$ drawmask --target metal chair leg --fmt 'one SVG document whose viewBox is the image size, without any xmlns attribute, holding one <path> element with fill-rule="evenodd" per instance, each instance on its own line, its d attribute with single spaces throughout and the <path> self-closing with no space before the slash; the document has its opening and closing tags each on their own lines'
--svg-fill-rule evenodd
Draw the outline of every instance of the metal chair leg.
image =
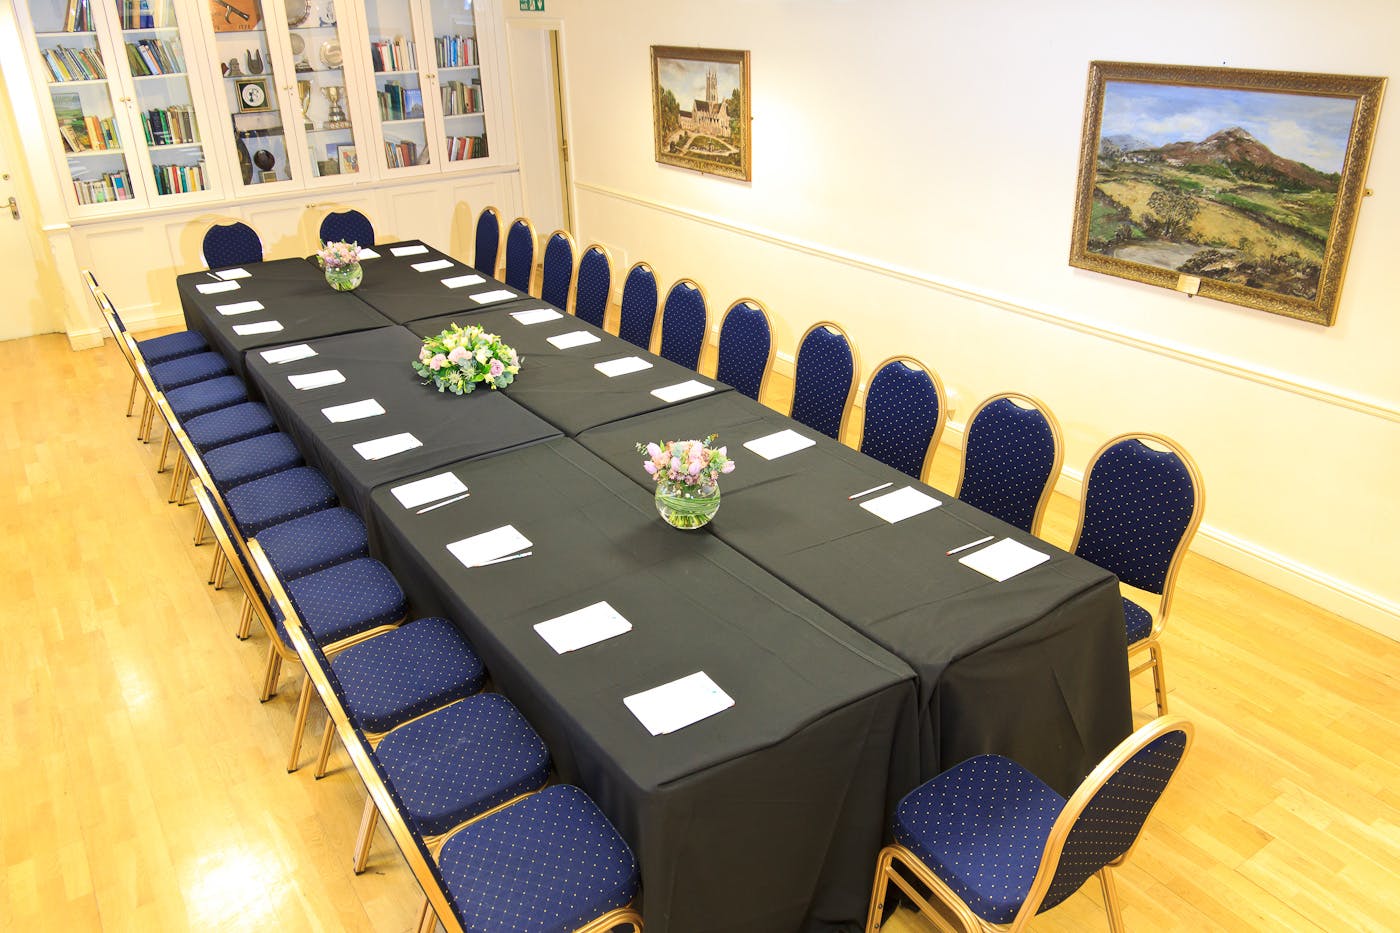
<svg viewBox="0 0 1400 933">
<path fill-rule="evenodd" d="M 196 547 L 202 546 L 204 539 L 204 534 L 208 527 L 202 508 L 198 513 L 196 522 L 196 526 L 193 538 L 193 545 Z"/>
<path fill-rule="evenodd" d="M 161 452 L 158 463 L 158 474 L 162 473 L 166 470 L 171 438 L 170 431 L 166 430 L 164 434 Z"/>
<path fill-rule="evenodd" d="M 1153 667 L 1153 674 L 1154 690 L 1158 716 L 1166 716 L 1168 709 L 1168 701 L 1165 680 L 1164 658 L 1161 643 L 1153 643 L 1150 651 Z"/>
<path fill-rule="evenodd" d="M 260 701 L 265 703 L 275 695 L 277 682 L 280 674 L 281 662 L 281 657 L 275 645 L 269 645 L 269 654 Z"/>
<path fill-rule="evenodd" d="M 1097 874 L 1101 885 L 1105 907 L 1112 933 L 1126 933 L 1122 918 L 1121 911 L 1113 878 L 1109 866 L 1104 866 Z"/>
<path fill-rule="evenodd" d="M 216 585 L 222 563 L 225 559 L 222 549 L 217 549 L 214 554 L 207 582 L 212 585 Z"/>
<path fill-rule="evenodd" d="M 378 810 L 372 797 L 367 795 L 365 808 L 357 837 L 352 867 L 355 874 L 362 874 L 365 870 L 379 816 Z"/>
<path fill-rule="evenodd" d="M 418 919 L 417 933 L 435 933 L 438 925 L 438 919 L 430 904 L 429 900 L 425 897 Z"/>
<path fill-rule="evenodd" d="M 134 405 L 139 379 L 133 374 L 131 386 L 129 393 L 128 408 L 125 416 L 129 418 L 133 416 Z"/>
<path fill-rule="evenodd" d="M 287 767 L 288 774 L 294 772 L 299 768 L 299 757 L 313 690 L 313 686 L 309 676 L 304 676 L 295 721 L 291 747 Z"/>
<path fill-rule="evenodd" d="M 236 636 L 240 641 L 245 640 L 249 637 L 253 613 L 252 597 L 246 594 L 242 610 Z"/>
<path fill-rule="evenodd" d="M 317 781 L 324 777 L 327 772 L 329 759 L 333 748 L 333 743 L 336 736 L 336 732 L 334 724 L 328 715 L 319 751 L 314 777 Z"/>
</svg>

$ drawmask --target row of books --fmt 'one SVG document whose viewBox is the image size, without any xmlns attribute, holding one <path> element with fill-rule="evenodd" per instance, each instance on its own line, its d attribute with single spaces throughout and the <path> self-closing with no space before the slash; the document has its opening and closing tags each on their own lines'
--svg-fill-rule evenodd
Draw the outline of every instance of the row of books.
<svg viewBox="0 0 1400 933">
<path fill-rule="evenodd" d="M 173 164 L 152 166 L 157 195 L 166 195 L 206 190 L 205 164 L 201 162 L 195 165 L 183 165 Z"/>
<path fill-rule="evenodd" d="M 54 82 L 106 79 L 107 75 L 99 51 L 95 48 L 86 48 L 72 49 L 65 46 L 58 46 L 54 48 L 42 48 L 40 52 L 49 71 Z"/>
<path fill-rule="evenodd" d="M 119 149 L 120 145 L 112 119 L 87 115 L 60 121 L 58 126 L 66 151 L 73 152 Z"/>
<path fill-rule="evenodd" d="M 394 143 L 385 141 L 386 160 L 389 168 L 399 168 L 418 164 L 418 147 L 416 143 L 407 140 Z"/>
<path fill-rule="evenodd" d="M 126 170 L 104 173 L 101 178 L 93 180 L 73 180 L 77 200 L 80 205 L 132 199 L 130 179 Z"/>
<path fill-rule="evenodd" d="M 481 136 L 447 136 L 447 152 L 449 161 L 459 161 L 469 159 L 481 158 L 487 156 L 487 142 L 485 134 Z"/>
<path fill-rule="evenodd" d="M 422 93 L 420 88 L 407 88 L 395 82 L 386 82 L 382 90 L 377 92 L 381 118 L 385 120 L 397 120 L 423 117 Z"/>
<path fill-rule="evenodd" d="M 371 42 L 371 50 L 373 69 L 376 73 L 413 70 L 417 68 L 415 42 L 398 35 L 391 41 Z"/>
<path fill-rule="evenodd" d="M 73 32 L 92 32 L 95 28 L 91 8 L 91 0 L 69 0 L 64 19 L 64 31 Z"/>
<path fill-rule="evenodd" d="M 474 36 L 451 35 L 435 37 L 437 66 L 444 67 L 474 66 L 479 64 L 477 42 Z"/>
<path fill-rule="evenodd" d="M 198 138 L 193 107 L 189 105 L 176 105 L 161 109 L 152 109 L 142 113 L 141 118 L 147 144 L 155 146 L 199 142 Z"/>
<path fill-rule="evenodd" d="M 154 10 L 150 0 L 121 0 L 120 12 L 123 29 L 153 28 L 176 24 L 169 0 L 155 0 Z"/>
<path fill-rule="evenodd" d="M 444 115 L 453 115 L 479 112 L 483 110 L 482 88 L 479 79 L 469 83 L 458 81 L 447 81 L 440 85 Z"/>
<path fill-rule="evenodd" d="M 185 69 L 181 48 L 177 40 L 143 39 L 136 42 L 125 43 L 132 75 L 137 76 L 184 73 Z"/>
</svg>

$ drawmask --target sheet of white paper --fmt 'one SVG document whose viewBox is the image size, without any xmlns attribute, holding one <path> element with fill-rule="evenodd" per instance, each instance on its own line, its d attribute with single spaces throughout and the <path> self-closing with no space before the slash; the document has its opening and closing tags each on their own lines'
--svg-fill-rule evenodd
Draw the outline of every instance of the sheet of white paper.
<svg viewBox="0 0 1400 933">
<path fill-rule="evenodd" d="M 709 393 L 714 391 L 714 387 L 695 380 L 689 380 L 682 383 L 653 390 L 652 395 L 668 403 L 672 403 Z"/>
<path fill-rule="evenodd" d="M 435 271 L 443 269 L 450 268 L 454 263 L 448 259 L 437 259 L 412 264 L 412 268 L 416 271 L 423 272 Z"/>
<path fill-rule="evenodd" d="M 200 283 L 196 285 L 197 290 L 203 294 L 212 294 L 237 290 L 241 287 L 237 281 L 221 281 L 217 282 Z"/>
<path fill-rule="evenodd" d="M 467 487 L 453 472 L 447 472 L 391 488 L 392 493 L 405 508 L 410 509 L 435 501 L 448 498 L 467 491 Z"/>
<path fill-rule="evenodd" d="M 557 319 L 563 316 L 560 312 L 552 308 L 539 308 L 530 310 L 511 312 L 511 316 L 521 325 L 526 326 Z"/>
<path fill-rule="evenodd" d="M 242 302 L 219 305 L 216 306 L 216 310 L 222 315 L 227 316 L 231 316 L 264 309 L 264 305 L 259 300 L 252 300 Z"/>
<path fill-rule="evenodd" d="M 422 442 L 410 433 L 401 433 L 354 444 L 353 448 L 366 460 L 376 460 L 385 458 L 401 452 L 422 446 Z"/>
<path fill-rule="evenodd" d="M 245 268 L 233 268 L 214 273 L 225 280 L 231 280 L 250 277 L 250 273 Z"/>
<path fill-rule="evenodd" d="M 266 321 L 232 326 L 234 333 L 240 336 L 279 332 L 283 329 L 283 325 L 278 321 Z"/>
<path fill-rule="evenodd" d="M 910 486 L 906 486 L 891 492 L 860 503 L 861 507 L 890 523 L 895 523 L 930 510 L 941 505 L 941 501 Z"/>
<path fill-rule="evenodd" d="M 804 436 L 794 430 L 788 429 L 745 442 L 742 446 L 767 460 L 772 460 L 815 445 L 815 440 Z"/>
<path fill-rule="evenodd" d="M 625 698 L 624 703 L 652 735 L 668 734 L 735 705 L 733 699 L 713 682 L 708 675 L 701 671 L 694 674 Z"/>
<path fill-rule="evenodd" d="M 516 293 L 510 290 L 500 289 L 469 296 L 473 302 L 484 305 L 517 298 Z"/>
<path fill-rule="evenodd" d="M 428 252 L 428 246 L 419 244 L 414 245 L 395 247 L 390 248 L 391 254 L 396 257 L 424 254 Z"/>
<path fill-rule="evenodd" d="M 324 415 L 333 423 L 346 422 L 384 414 L 386 410 L 374 399 L 367 399 L 351 403 L 329 407 L 322 409 Z"/>
<path fill-rule="evenodd" d="M 579 330 L 553 336 L 546 339 L 549 343 L 559 349 L 568 349 L 600 341 L 599 337 L 587 331 Z"/>
<path fill-rule="evenodd" d="M 653 367 L 652 363 L 636 356 L 630 356 L 594 364 L 594 368 L 610 378 L 646 370 Z"/>
<path fill-rule="evenodd" d="M 345 378 L 339 370 L 328 370 L 305 374 L 288 376 L 289 383 L 298 390 L 307 390 L 339 384 L 344 382 Z"/>
<path fill-rule="evenodd" d="M 473 274 L 452 277 L 441 279 L 442 284 L 447 287 L 453 289 L 473 285 L 480 284 L 485 281 L 482 276 Z"/>
<path fill-rule="evenodd" d="M 1049 555 L 1035 550 L 1009 538 L 1006 538 L 959 559 L 959 562 L 989 577 L 997 582 L 1001 582 L 1049 560 Z"/>
<path fill-rule="evenodd" d="M 507 525 L 448 544 L 446 549 L 467 567 L 476 567 L 486 562 L 530 548 L 532 543 L 511 525 Z"/>
<path fill-rule="evenodd" d="M 265 361 L 270 364 L 279 364 L 316 356 L 317 352 L 307 344 L 299 344 L 260 352 Z"/>
<path fill-rule="evenodd" d="M 603 601 L 535 625 L 534 630 L 559 654 L 576 650 L 631 631 L 632 624 L 606 602 Z"/>
<path fill-rule="evenodd" d="M 359 248 L 359 260 L 380 258 L 380 254 L 372 248 L 364 247 Z"/>
</svg>

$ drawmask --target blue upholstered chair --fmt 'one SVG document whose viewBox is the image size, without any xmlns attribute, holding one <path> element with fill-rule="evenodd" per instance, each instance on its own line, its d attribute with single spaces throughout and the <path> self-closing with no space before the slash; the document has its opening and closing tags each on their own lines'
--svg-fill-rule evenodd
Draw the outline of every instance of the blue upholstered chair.
<svg viewBox="0 0 1400 933">
<path fill-rule="evenodd" d="M 658 297 L 656 277 L 651 267 L 646 262 L 637 262 L 630 269 L 625 279 L 621 301 L 618 336 L 645 350 L 649 350 L 655 326 Z"/>
<path fill-rule="evenodd" d="M 1124 596 L 1123 601 L 1129 657 L 1146 651 L 1148 659 L 1130 670 L 1130 677 L 1151 667 L 1159 716 L 1167 713 L 1167 693 L 1160 635 L 1164 627 L 1180 562 L 1203 516 L 1205 489 L 1197 467 L 1186 452 L 1170 439 L 1154 434 L 1125 434 L 1107 441 L 1094 455 L 1086 468 L 1079 522 L 1071 547 L 1073 553 L 1114 573 L 1122 583 L 1160 597 L 1156 614 Z"/>
<path fill-rule="evenodd" d="M 241 222 L 233 222 L 228 224 L 214 225 L 205 233 L 202 242 L 202 258 L 207 268 L 213 269 L 257 263 L 263 260 L 262 244 L 256 232 L 249 226 Z"/>
<path fill-rule="evenodd" d="M 971 758 L 920 786 L 898 804 L 894 819 L 894 843 L 880 852 L 866 932 L 879 933 L 890 881 L 929 917 L 943 916 L 905 876 L 905 872 L 923 885 L 969 931 L 1021 931 L 1035 915 L 1056 906 L 1078 890 L 1091 875 L 1098 875 L 1111 928 L 1121 932 L 1123 925 L 1111 869 L 1122 864 L 1130 854 L 1146 822 L 1191 745 L 1194 729 L 1185 719 L 1157 718 L 1126 738 L 1086 778 L 1068 801 L 1012 760 L 991 754 Z"/>
<path fill-rule="evenodd" d="M 528 294 L 533 275 L 536 240 L 532 225 L 527 218 L 520 217 L 512 222 L 506 237 L 504 282 L 511 287 Z"/>
<path fill-rule="evenodd" d="M 375 243 L 375 235 L 372 223 L 364 214 L 353 209 L 340 212 L 334 212 L 327 215 L 321 223 L 319 230 L 319 238 L 322 243 L 337 242 L 347 242 L 354 243 L 362 247 L 373 247 Z"/>
<path fill-rule="evenodd" d="M 660 356 L 692 370 L 697 370 L 708 328 L 708 315 L 706 299 L 702 288 L 691 279 L 679 279 L 668 291 L 661 315 Z"/>
<path fill-rule="evenodd" d="M 866 390 L 860 451 L 919 480 L 926 480 L 946 419 L 943 385 L 937 374 L 911 357 L 892 357 L 877 367 Z"/>
<path fill-rule="evenodd" d="M 726 312 L 721 325 L 718 343 L 716 378 L 756 401 L 761 401 L 760 397 L 770 372 L 775 351 L 770 320 L 764 307 L 758 300 L 745 298 L 734 302 Z"/>
<path fill-rule="evenodd" d="M 189 419 L 181 425 L 195 450 L 204 453 L 222 446 L 275 431 L 276 423 L 266 406 L 258 402 L 243 402 Z"/>
<path fill-rule="evenodd" d="M 611 294 L 611 257 L 606 247 L 593 243 L 580 256 L 574 300 L 574 312 L 577 317 L 600 328 L 604 327 L 605 317 Z"/>
<path fill-rule="evenodd" d="M 474 254 L 473 266 L 480 272 L 494 278 L 497 274 L 500 234 L 500 224 L 499 213 L 494 207 L 488 206 L 481 213 L 478 218 L 475 231 Z"/>
<path fill-rule="evenodd" d="M 206 380 L 230 374 L 232 370 L 225 358 L 215 351 L 209 350 L 170 360 L 149 367 L 150 376 L 156 388 L 164 392 Z"/>
<path fill-rule="evenodd" d="M 985 400 L 971 414 L 965 430 L 961 474 L 954 493 L 960 500 L 1034 535 L 1039 535 L 1041 522 L 1062 463 L 1063 454 L 1060 427 L 1052 412 L 1037 399 L 1016 393 L 1003 393 Z"/>
<path fill-rule="evenodd" d="M 556 230 L 548 239 L 543 255 L 540 294 L 541 299 L 562 311 L 567 311 L 575 273 L 575 246 L 572 236 L 565 230 Z"/>
<path fill-rule="evenodd" d="M 805 332 L 799 344 L 796 362 L 793 401 L 789 416 L 833 439 L 839 440 L 852 406 L 859 366 L 857 353 L 844 332 L 839 326 L 829 322 L 818 322 Z"/>
</svg>

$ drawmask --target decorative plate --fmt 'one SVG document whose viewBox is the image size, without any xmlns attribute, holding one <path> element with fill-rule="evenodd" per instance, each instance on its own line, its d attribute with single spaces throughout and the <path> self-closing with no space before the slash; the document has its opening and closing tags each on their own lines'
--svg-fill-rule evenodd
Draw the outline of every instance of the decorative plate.
<svg viewBox="0 0 1400 933">
<path fill-rule="evenodd" d="M 288 26 L 302 26 L 310 18 L 311 10 L 309 0 L 287 0 L 286 5 Z"/>
<path fill-rule="evenodd" d="M 305 39 L 299 33 L 292 33 L 290 36 L 290 44 L 291 50 L 294 55 L 299 55 L 305 50 Z"/>
<path fill-rule="evenodd" d="M 319 51 L 320 60 L 329 68 L 338 68 L 342 66 L 343 57 L 340 43 L 338 39 L 331 39 L 322 44 Z"/>
</svg>

